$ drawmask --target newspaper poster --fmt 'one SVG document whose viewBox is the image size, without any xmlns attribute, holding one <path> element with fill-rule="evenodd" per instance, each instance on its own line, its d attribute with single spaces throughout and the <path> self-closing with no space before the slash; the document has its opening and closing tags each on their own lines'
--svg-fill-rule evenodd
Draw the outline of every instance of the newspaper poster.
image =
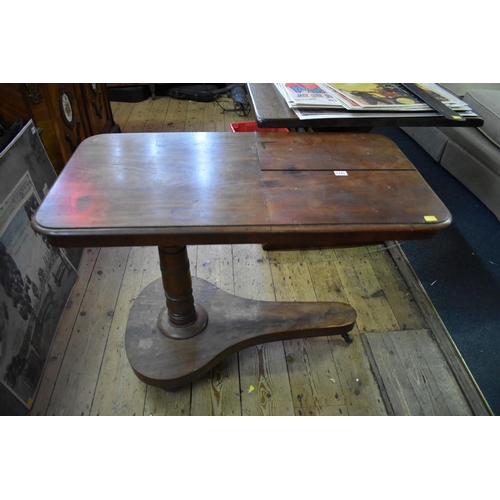
<svg viewBox="0 0 500 500">
<path fill-rule="evenodd" d="M 77 271 L 67 256 L 66 251 L 49 245 L 46 239 L 32 230 L 30 222 L 32 216 L 42 201 L 27 168 L 9 193 L 0 200 L 0 382 L 29 409 L 39 384 L 52 341 L 64 307 L 77 278 Z"/>
</svg>

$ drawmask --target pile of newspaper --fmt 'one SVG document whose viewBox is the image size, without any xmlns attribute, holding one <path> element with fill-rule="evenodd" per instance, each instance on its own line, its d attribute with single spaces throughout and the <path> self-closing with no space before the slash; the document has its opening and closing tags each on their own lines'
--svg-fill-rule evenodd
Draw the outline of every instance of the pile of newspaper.
<svg viewBox="0 0 500 500">
<path fill-rule="evenodd" d="M 398 83 L 275 83 L 275 85 L 289 106 L 297 115 L 301 119 L 326 118 L 335 115 L 336 111 L 341 110 L 371 112 L 429 112 L 433 109 L 418 97 Z M 426 92 L 463 116 L 477 116 L 466 103 L 435 83 L 420 83 L 415 84 Z"/>
</svg>

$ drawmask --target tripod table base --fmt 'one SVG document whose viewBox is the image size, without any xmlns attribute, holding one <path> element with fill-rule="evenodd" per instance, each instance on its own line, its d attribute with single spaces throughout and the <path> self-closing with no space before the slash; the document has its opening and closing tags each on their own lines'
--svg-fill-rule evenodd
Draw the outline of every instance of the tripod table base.
<svg viewBox="0 0 500 500">
<path fill-rule="evenodd" d="M 165 293 L 161 279 L 154 281 L 141 292 L 130 311 L 126 332 L 126 351 L 131 366 L 137 376 L 147 384 L 173 390 L 200 378 L 219 362 L 231 354 L 253 345 L 280 340 L 330 335 L 346 335 L 355 325 L 356 311 L 350 305 L 334 302 L 276 302 L 249 300 L 225 292 L 204 280 L 192 276 L 193 294 L 197 303 L 209 313 L 206 327 L 197 335 L 189 338 L 177 339 L 165 335 L 158 329 L 158 315 L 165 305 Z"/>
</svg>

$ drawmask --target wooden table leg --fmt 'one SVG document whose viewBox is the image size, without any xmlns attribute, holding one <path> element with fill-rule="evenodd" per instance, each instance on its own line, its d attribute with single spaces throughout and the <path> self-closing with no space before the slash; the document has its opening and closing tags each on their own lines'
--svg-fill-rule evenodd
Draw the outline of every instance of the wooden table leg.
<svg viewBox="0 0 500 500">
<path fill-rule="evenodd" d="M 347 304 L 332 302 L 276 302 L 249 300 L 224 292 L 205 280 L 190 276 L 186 247 L 159 247 L 162 277 L 148 285 L 136 299 L 130 312 L 126 332 L 126 350 L 131 367 L 139 378 L 145 383 L 171 390 L 196 380 L 228 355 L 250 346 L 273 341 L 327 335 L 341 335 L 348 340 L 348 333 L 355 325 L 356 311 Z"/>
</svg>

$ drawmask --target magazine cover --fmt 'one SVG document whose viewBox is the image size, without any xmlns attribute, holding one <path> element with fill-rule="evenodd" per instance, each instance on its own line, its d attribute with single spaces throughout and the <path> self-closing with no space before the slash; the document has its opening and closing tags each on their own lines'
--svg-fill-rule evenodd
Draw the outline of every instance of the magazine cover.
<svg viewBox="0 0 500 500">
<path fill-rule="evenodd" d="M 283 85 L 287 96 L 292 106 L 303 106 L 338 107 L 343 107 L 340 101 L 334 96 L 316 83 L 284 83 Z"/>
<path fill-rule="evenodd" d="M 328 85 L 363 108 L 399 108 L 421 110 L 429 109 L 428 105 L 412 94 L 397 83 L 328 83 Z"/>
</svg>

